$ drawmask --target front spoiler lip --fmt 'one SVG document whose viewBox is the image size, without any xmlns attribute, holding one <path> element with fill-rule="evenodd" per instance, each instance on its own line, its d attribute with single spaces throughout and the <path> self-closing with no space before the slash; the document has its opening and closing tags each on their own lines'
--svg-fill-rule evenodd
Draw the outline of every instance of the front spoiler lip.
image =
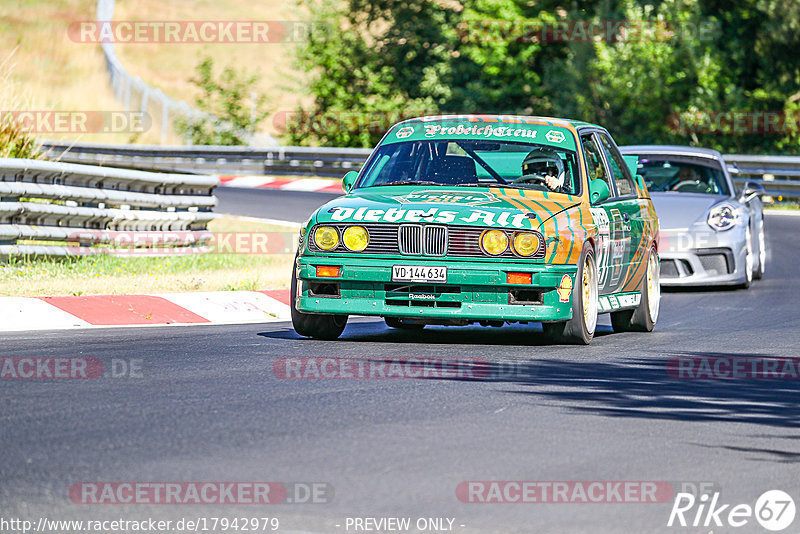
<svg viewBox="0 0 800 534">
<path fill-rule="evenodd" d="M 493 303 L 463 303 L 460 308 L 431 308 L 388 306 L 379 299 L 364 299 L 299 297 L 297 307 L 299 312 L 318 314 L 344 314 L 415 319 L 443 319 L 477 321 L 484 320 L 546 322 L 566 321 L 572 318 L 572 302 L 563 303 L 561 309 L 550 306 L 505 305 Z"/>
</svg>

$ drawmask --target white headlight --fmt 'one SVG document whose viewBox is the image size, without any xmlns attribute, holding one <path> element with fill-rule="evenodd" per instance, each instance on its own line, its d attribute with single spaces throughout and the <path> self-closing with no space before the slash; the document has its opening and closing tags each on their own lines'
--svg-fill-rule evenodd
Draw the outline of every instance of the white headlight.
<svg viewBox="0 0 800 534">
<path fill-rule="evenodd" d="M 711 209 L 707 218 L 708 225 L 716 231 L 725 231 L 731 229 L 738 223 L 739 217 L 738 210 L 729 204 L 722 204 Z"/>
</svg>

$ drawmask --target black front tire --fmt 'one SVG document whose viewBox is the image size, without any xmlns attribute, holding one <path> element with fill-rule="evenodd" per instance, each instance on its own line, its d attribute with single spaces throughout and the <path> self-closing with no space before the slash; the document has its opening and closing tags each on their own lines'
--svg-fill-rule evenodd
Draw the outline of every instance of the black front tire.
<svg viewBox="0 0 800 534">
<path fill-rule="evenodd" d="M 756 260 L 753 244 L 753 237 L 749 226 L 747 227 L 746 242 L 746 253 L 749 257 L 750 261 L 752 262 L 750 266 L 747 265 L 747 259 L 745 262 L 745 280 L 738 285 L 738 289 L 748 289 L 750 288 L 755 277 L 754 267 Z"/>
<path fill-rule="evenodd" d="M 758 259 L 758 266 L 755 270 L 753 277 L 754 280 L 761 280 L 764 276 L 766 268 L 766 250 L 765 227 L 765 223 L 762 218 L 759 228 L 759 232 L 757 233 L 758 251 L 759 252 Z"/>
<path fill-rule="evenodd" d="M 336 315 L 308 314 L 298 311 L 296 307 L 297 290 L 298 286 L 296 260 L 295 261 L 292 273 L 290 302 L 291 300 L 291 313 L 292 323 L 295 330 L 299 335 L 316 339 L 329 340 L 336 340 L 342 333 L 346 325 L 348 319 L 348 315 Z"/>
<path fill-rule="evenodd" d="M 597 281 L 597 268 L 593 248 L 588 242 L 583 245 L 572 293 L 573 317 L 568 322 L 542 323 L 544 333 L 551 341 L 569 344 L 582 345 L 590 344 L 594 336 L 597 323 L 596 313 L 598 309 L 597 298 L 598 294 Z M 584 271 L 587 265 L 592 269 L 591 280 L 594 285 L 594 327 L 590 328 L 585 322 L 584 308 L 588 303 L 583 303 L 583 281 Z"/>
</svg>

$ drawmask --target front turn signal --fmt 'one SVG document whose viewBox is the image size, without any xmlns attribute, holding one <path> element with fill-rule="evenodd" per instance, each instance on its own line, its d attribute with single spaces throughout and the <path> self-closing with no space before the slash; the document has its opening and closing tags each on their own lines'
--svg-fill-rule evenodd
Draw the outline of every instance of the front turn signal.
<svg viewBox="0 0 800 534">
<path fill-rule="evenodd" d="M 340 273 L 340 266 L 316 266 L 316 277 L 339 277 Z"/>
<path fill-rule="evenodd" d="M 512 272 L 507 272 L 507 284 L 532 284 L 532 273 Z"/>
</svg>

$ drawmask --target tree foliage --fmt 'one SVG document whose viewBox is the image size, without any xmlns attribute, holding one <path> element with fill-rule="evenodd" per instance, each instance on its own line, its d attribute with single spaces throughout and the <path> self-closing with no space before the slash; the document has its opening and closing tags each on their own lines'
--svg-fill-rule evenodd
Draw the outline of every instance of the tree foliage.
<svg viewBox="0 0 800 534">
<path fill-rule="evenodd" d="M 252 99 L 258 79 L 257 75 L 250 75 L 227 67 L 216 77 L 212 58 L 205 58 L 196 66 L 196 77 L 190 80 L 201 92 L 195 100 L 196 106 L 204 115 L 176 119 L 176 130 L 192 144 L 203 145 L 246 145 L 260 123 L 267 115 L 264 95 Z"/>
<path fill-rule="evenodd" d="M 395 118 L 432 113 L 518 113 L 576 118 L 605 125 L 621 143 L 675 143 L 708 146 L 731 152 L 800 152 L 800 137 L 796 128 L 800 101 L 800 3 L 775 0 L 575 0 L 571 2 L 514 0 L 299 0 L 313 20 L 328 31 L 316 32 L 297 48 L 298 65 L 308 73 L 308 90 L 315 100 L 290 131 L 289 140 L 296 143 L 371 147 Z M 625 21 L 625 30 L 583 38 L 577 31 L 593 22 L 600 27 L 608 21 Z M 356 112 L 369 118 L 364 121 L 319 121 L 314 128 L 307 119 Z M 546 33 L 561 24 L 570 29 L 566 37 Z M 763 122 L 768 112 L 775 112 L 772 125 Z M 656 31 L 636 34 L 637 27 Z"/>
</svg>

